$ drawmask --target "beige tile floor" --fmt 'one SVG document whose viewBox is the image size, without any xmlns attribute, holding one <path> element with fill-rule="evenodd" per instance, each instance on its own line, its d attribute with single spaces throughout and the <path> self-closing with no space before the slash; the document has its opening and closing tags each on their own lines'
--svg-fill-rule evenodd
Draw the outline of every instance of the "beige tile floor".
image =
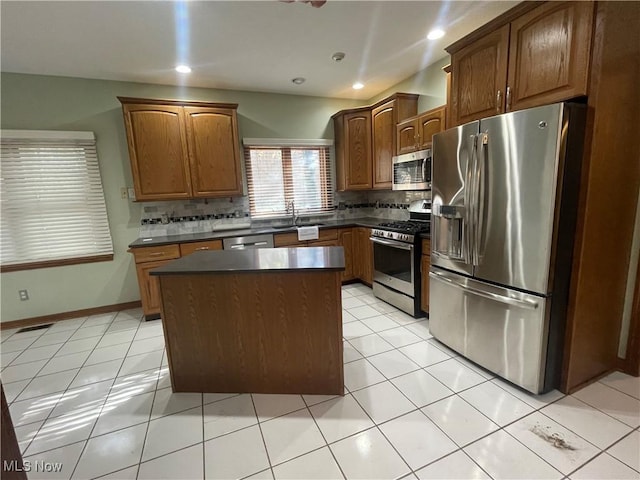
<svg viewBox="0 0 640 480">
<path fill-rule="evenodd" d="M 47 329 L 23 333 L 2 331 L 1 374 L 23 456 L 34 466 L 28 478 L 188 479 L 209 478 L 301 479 L 482 478 L 619 479 L 640 478 L 640 380 L 617 372 L 568 397 L 556 391 L 540 396 L 528 395 L 462 358 L 429 335 L 428 321 L 418 321 L 373 297 L 370 289 L 359 284 L 343 287 L 345 384 L 348 392 L 344 397 L 300 395 L 172 394 L 160 321 L 143 322 L 139 309 L 64 321 Z M 56 472 L 35 471 L 36 463 L 54 468 Z"/>
</svg>

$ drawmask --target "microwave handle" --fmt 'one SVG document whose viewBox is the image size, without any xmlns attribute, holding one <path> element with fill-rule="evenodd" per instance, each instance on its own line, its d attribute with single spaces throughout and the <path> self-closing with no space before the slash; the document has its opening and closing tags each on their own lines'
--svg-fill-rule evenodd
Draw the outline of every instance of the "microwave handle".
<svg viewBox="0 0 640 480">
<path fill-rule="evenodd" d="M 425 182 L 427 181 L 426 171 L 426 167 L 428 162 L 428 159 L 424 159 L 422 163 L 422 181 Z"/>
</svg>

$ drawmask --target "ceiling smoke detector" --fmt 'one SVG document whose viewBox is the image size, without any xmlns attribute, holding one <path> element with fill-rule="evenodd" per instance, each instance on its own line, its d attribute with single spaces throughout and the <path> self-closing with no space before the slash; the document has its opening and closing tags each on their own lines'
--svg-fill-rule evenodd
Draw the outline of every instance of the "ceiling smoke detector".
<svg viewBox="0 0 640 480">
<path fill-rule="evenodd" d="M 343 52 L 337 52 L 333 54 L 331 58 L 336 62 L 340 62 L 344 59 L 345 55 L 345 53 Z"/>
<path fill-rule="evenodd" d="M 296 77 L 291 80 L 293 84 L 299 85 L 303 84 L 306 80 L 305 78 L 301 77 Z"/>
</svg>

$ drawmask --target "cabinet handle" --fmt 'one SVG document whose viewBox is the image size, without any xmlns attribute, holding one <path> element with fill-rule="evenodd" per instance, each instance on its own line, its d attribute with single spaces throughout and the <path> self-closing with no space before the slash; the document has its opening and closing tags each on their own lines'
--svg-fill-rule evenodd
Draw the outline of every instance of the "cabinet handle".
<svg viewBox="0 0 640 480">
<path fill-rule="evenodd" d="M 420 145 L 420 135 L 419 132 L 415 138 L 416 138 L 416 147 L 418 148 Z"/>
<path fill-rule="evenodd" d="M 496 97 L 496 112 L 500 114 L 501 108 L 502 93 L 500 89 L 498 89 Z"/>
<path fill-rule="evenodd" d="M 508 86 L 506 90 L 506 110 L 509 111 L 511 106 L 511 88 Z"/>
<path fill-rule="evenodd" d="M 205 246 L 203 247 L 199 247 L 195 249 L 196 251 L 205 250 L 209 250 L 209 247 Z"/>
<path fill-rule="evenodd" d="M 163 251 L 161 252 L 154 252 L 149 254 L 149 256 L 158 256 L 165 255 L 165 252 Z"/>
</svg>

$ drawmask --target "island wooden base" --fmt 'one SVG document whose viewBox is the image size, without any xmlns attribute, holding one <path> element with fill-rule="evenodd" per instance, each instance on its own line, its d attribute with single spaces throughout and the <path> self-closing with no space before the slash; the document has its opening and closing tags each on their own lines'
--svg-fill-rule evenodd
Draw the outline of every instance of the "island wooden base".
<svg viewBox="0 0 640 480">
<path fill-rule="evenodd" d="M 318 394 L 344 394 L 340 271 L 219 274 L 159 275 L 162 298 L 162 317 L 173 392 L 235 392 Z"/>
</svg>

